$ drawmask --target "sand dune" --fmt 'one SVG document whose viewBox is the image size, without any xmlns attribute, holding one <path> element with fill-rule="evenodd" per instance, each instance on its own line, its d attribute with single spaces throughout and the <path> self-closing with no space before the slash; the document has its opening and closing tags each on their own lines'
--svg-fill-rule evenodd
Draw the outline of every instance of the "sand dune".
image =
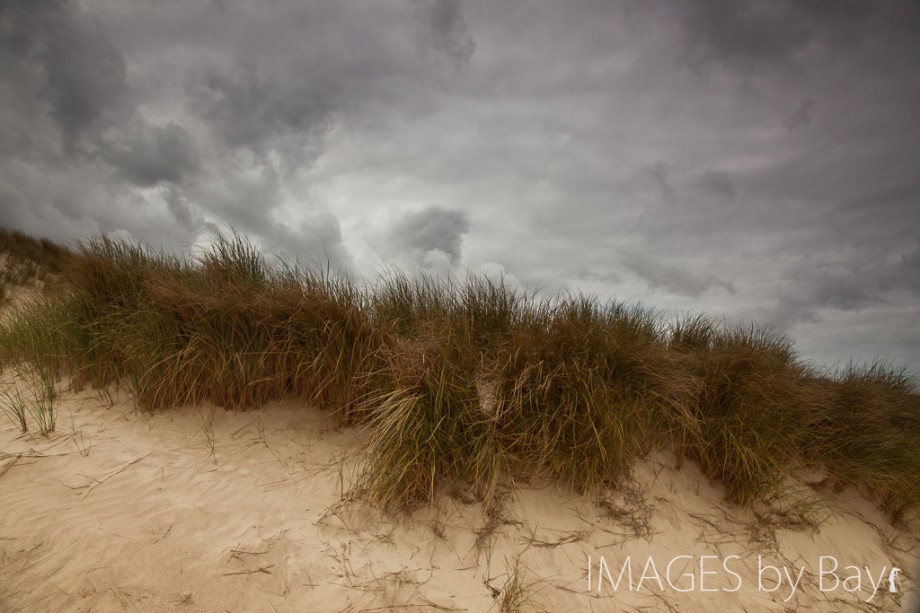
<svg viewBox="0 0 920 613">
<path fill-rule="evenodd" d="M 708 482 L 690 463 L 676 470 L 674 457 L 661 452 L 643 462 L 620 491 L 600 501 L 550 487 L 523 486 L 511 493 L 503 510 L 493 511 L 449 496 L 404 518 L 386 517 L 359 500 L 342 503 L 360 464 L 365 436 L 358 430 L 336 430 L 324 413 L 292 403 L 277 403 L 249 413 L 189 407 L 150 415 L 137 411 L 123 393 L 66 392 L 58 402 L 58 430 L 48 437 L 21 433 L 4 418 L 0 434 L 0 611 L 443 611 L 656 611 L 768 610 L 779 611 L 908 611 L 910 568 L 918 550 L 917 530 L 896 529 L 870 504 L 851 492 L 821 494 L 821 527 L 782 527 L 791 521 L 766 511 L 740 509 L 723 501 L 720 486 Z M 3 386 L 23 385 L 9 369 L 3 376 Z M 890 592 L 891 567 L 904 569 Z M 853 575 L 848 565 L 860 567 L 859 584 Z"/>
</svg>

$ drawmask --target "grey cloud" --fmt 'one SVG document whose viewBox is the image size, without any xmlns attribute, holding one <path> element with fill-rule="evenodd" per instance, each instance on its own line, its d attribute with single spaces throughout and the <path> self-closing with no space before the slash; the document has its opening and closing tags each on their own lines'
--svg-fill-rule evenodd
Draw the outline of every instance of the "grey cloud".
<svg viewBox="0 0 920 613">
<path fill-rule="evenodd" d="M 777 298 L 775 307 L 771 310 L 762 312 L 758 318 L 761 322 L 766 323 L 781 329 L 789 329 L 801 323 L 817 323 L 823 321 L 822 311 L 829 309 L 837 311 L 855 311 L 884 301 L 860 288 L 854 286 L 851 280 L 836 278 L 830 276 L 820 278 L 812 285 L 805 285 L 800 282 L 785 284 L 779 288 L 781 295 Z"/>
<path fill-rule="evenodd" d="M 490 264 L 535 288 L 583 290 L 677 310 L 705 310 L 727 318 L 777 320 L 801 334 L 814 354 L 884 336 L 890 314 L 901 329 L 920 305 L 916 227 L 920 227 L 920 124 L 916 120 L 919 4 L 905 0 L 753 0 L 593 1 L 576 3 L 470 0 L 424 0 L 352 3 L 305 0 L 190 2 L 0 0 L 0 222 L 63 240 L 107 230 L 126 232 L 159 245 L 199 242 L 210 228 L 232 226 L 269 251 L 371 274 L 381 260 L 444 271 Z M 920 356 L 917 341 L 898 345 L 901 356 Z M 920 339 L 915 323 L 902 337 Z"/>
<path fill-rule="evenodd" d="M 113 45 L 96 19 L 77 4 L 62 0 L 35 2 L 6 2 L 0 11 L 4 21 L 0 36 L 0 46 L 19 60 L 34 65 L 44 79 L 38 92 L 49 105 L 51 113 L 59 127 L 66 147 L 71 149 L 75 139 L 92 126 L 108 111 L 115 107 L 127 89 L 124 57 Z"/>
<path fill-rule="evenodd" d="M 338 261 L 350 260 L 336 217 L 311 196 L 305 174 L 322 151 L 330 128 L 338 122 L 365 122 L 365 106 L 409 115 L 434 103 L 430 86 L 443 87 L 442 65 L 429 61 L 410 44 L 415 27 L 424 33 L 420 43 L 459 59 L 468 59 L 473 44 L 459 3 L 439 1 L 410 5 L 367 5 L 360 9 L 343 4 L 278 2 L 265 9 L 237 1 L 208 6 L 166 1 L 153 4 L 89 5 L 67 2 L 6 2 L 1 7 L 0 58 L 14 68 L 0 77 L 0 98 L 8 111 L 0 120 L 5 163 L 26 163 L 60 175 L 58 183 L 87 179 L 107 186 L 107 200 L 146 203 L 136 208 L 137 224 L 126 219 L 121 223 L 138 229 L 150 224 L 148 207 L 158 200 L 168 219 L 191 232 L 209 223 L 228 223 L 287 249 L 316 243 Z M 57 195 L 44 203 L 75 221 L 93 213 L 82 198 Z M 23 121 L 31 111 L 30 93 L 44 101 L 46 110 Z M 303 208 L 292 223 L 281 222 L 283 205 Z M 31 173 L 2 173 L 0 182 L 15 190 L 17 178 Z M 147 188 L 168 183 L 175 188 L 143 195 L 132 188 Z M 17 206 L 38 208 L 28 198 Z M 131 58 L 131 73 L 126 70 L 126 57 Z M 300 224 L 305 215 L 314 221 Z M 46 136 L 58 135 L 57 144 Z"/>
<path fill-rule="evenodd" d="M 48 95 L 54 109 L 54 114 L 66 139 L 70 142 L 88 128 L 121 97 L 125 88 L 125 67 L 123 58 L 109 43 L 96 24 L 88 19 L 76 21 L 73 28 L 66 27 L 53 34 L 53 42 L 49 42 L 46 63 L 49 90 Z"/>
<path fill-rule="evenodd" d="M 461 211 L 443 209 L 434 205 L 418 212 L 412 213 L 403 218 L 392 230 L 391 235 L 394 242 L 411 251 L 418 251 L 423 257 L 433 251 L 441 251 L 447 255 L 451 264 L 458 264 L 462 257 L 462 242 L 464 234 L 469 232 L 470 226 L 465 214 Z"/>
<path fill-rule="evenodd" d="M 828 271 L 809 276 L 807 280 L 800 278 L 781 287 L 774 312 L 768 316 L 768 322 L 782 328 L 787 328 L 801 322 L 817 322 L 821 320 L 821 310 L 828 309 L 847 311 L 858 310 L 883 299 L 859 284 L 860 278 L 851 274 Z"/>
<path fill-rule="evenodd" d="M 473 52 L 474 43 L 468 31 L 460 2 L 453 0 L 419 0 L 411 4 L 368 4 L 279 2 L 269 11 L 240 6 L 233 9 L 240 17 L 219 16 L 229 28 L 227 40 L 208 41 L 214 53 L 190 61 L 183 92 L 192 111 L 207 123 L 217 138 L 230 147 L 246 147 L 261 153 L 294 134 L 302 140 L 320 140 L 334 124 L 347 118 L 363 120 L 369 105 L 372 113 L 413 114 L 431 111 L 432 94 L 450 81 L 431 49 L 465 62 Z M 405 42 L 414 32 L 423 34 L 419 39 L 425 54 Z M 211 18 L 204 15 L 202 26 Z M 381 117 L 386 122 L 393 116 Z"/>
<path fill-rule="evenodd" d="M 302 264 L 324 269 L 328 267 L 337 272 L 347 274 L 353 272 L 353 260 L 342 240 L 341 228 L 338 219 L 329 213 L 320 212 L 310 216 L 308 220 L 295 227 L 280 223 L 275 223 L 266 241 L 266 250 L 287 259 L 295 259 Z"/>
<path fill-rule="evenodd" d="M 622 279 L 622 275 L 615 271 L 595 268 L 582 265 L 577 266 L 570 272 L 570 276 L 577 280 L 590 281 L 600 281 L 606 283 L 619 283 Z"/>
<path fill-rule="evenodd" d="M 896 271 L 893 285 L 906 287 L 915 293 L 920 294 L 920 245 L 912 251 L 902 255 L 895 268 Z M 920 243 L 920 238 L 917 242 Z"/>
<path fill-rule="evenodd" d="M 266 141 L 288 133 L 321 128 L 334 108 L 330 90 L 334 86 L 307 71 L 301 72 L 290 66 L 285 72 L 270 66 L 259 67 L 249 62 L 241 62 L 229 70 L 210 69 L 202 76 L 190 82 L 190 93 L 194 106 L 213 128 L 216 134 L 232 147 L 245 146 L 263 151 Z"/>
<path fill-rule="evenodd" d="M 815 100 L 811 99 L 806 99 L 786 120 L 786 125 L 789 130 L 793 130 L 800 127 L 807 127 L 811 122 L 811 112 L 815 105 Z"/>
<path fill-rule="evenodd" d="M 272 212 L 276 210 L 282 197 L 282 188 L 281 179 L 275 166 L 265 159 L 256 162 L 245 159 L 236 161 L 225 159 L 228 167 L 205 183 L 198 191 L 192 191 L 191 198 L 195 201 L 201 201 L 205 208 L 236 228 L 266 236 L 270 235 L 273 224 L 271 220 Z"/>
<path fill-rule="evenodd" d="M 0 227 L 7 228 L 20 228 L 23 224 L 21 213 L 23 209 L 21 196 L 13 190 L 10 186 L 0 183 Z"/>
<path fill-rule="evenodd" d="M 141 187 L 152 186 L 162 181 L 174 183 L 179 183 L 185 175 L 193 175 L 197 172 L 198 158 L 191 135 L 181 126 L 171 123 L 163 127 L 142 128 L 121 143 L 117 142 L 105 148 L 104 157 L 113 167 L 118 168 L 131 183 Z"/>
<path fill-rule="evenodd" d="M 914 241 L 913 246 L 905 250 L 895 250 L 882 256 L 879 262 L 866 266 L 864 274 L 867 288 L 876 288 L 880 292 L 894 292 L 898 291 L 920 296 L 920 235 Z"/>
<path fill-rule="evenodd" d="M 260 242 L 265 251 L 323 267 L 329 265 L 336 271 L 349 272 L 353 268 L 352 257 L 343 241 L 339 221 L 335 216 L 312 203 L 305 201 L 294 207 L 297 219 L 285 219 L 281 205 L 291 198 L 279 166 L 266 156 L 258 156 L 254 159 L 226 156 L 217 161 L 228 166 L 224 168 L 210 167 L 198 182 L 187 185 L 172 186 L 164 193 L 171 212 L 179 222 L 190 229 L 198 231 L 226 225 L 244 232 Z"/>
<path fill-rule="evenodd" d="M 731 200 L 737 196 L 737 191 L 728 172 L 720 171 L 706 171 L 701 174 L 697 180 L 697 187 L 706 195 Z"/>
<path fill-rule="evenodd" d="M 778 326 L 788 327 L 800 322 L 818 322 L 822 320 L 822 313 L 828 311 L 859 311 L 875 305 L 887 304 L 892 298 L 892 292 L 901 291 L 920 297 L 920 245 L 915 245 L 912 250 L 900 253 L 879 252 L 872 260 L 867 260 L 864 254 L 854 252 L 848 259 L 825 263 L 804 261 L 784 275 L 787 280 L 780 288 L 775 308 L 767 317 Z"/>
<path fill-rule="evenodd" d="M 655 257 L 634 251 L 622 250 L 620 254 L 620 260 L 624 266 L 642 278 L 653 288 L 661 288 L 674 294 L 693 297 L 697 297 L 709 290 L 719 288 L 733 294 L 735 290 L 733 285 L 710 274 L 694 272 L 686 267 L 661 261 L 656 261 Z"/>
<path fill-rule="evenodd" d="M 434 47 L 461 61 L 468 61 L 474 52 L 475 48 L 475 43 L 467 28 L 459 0 L 414 0 L 415 5 L 424 26 L 423 32 L 429 33 L 426 37 Z"/>
<path fill-rule="evenodd" d="M 667 165 L 662 162 L 658 162 L 648 171 L 652 176 L 660 188 L 663 201 L 670 204 L 674 202 L 676 198 L 675 192 L 669 178 Z"/>
<path fill-rule="evenodd" d="M 696 0 L 674 3 L 686 35 L 685 42 L 686 59 L 694 66 L 702 66 L 713 61 L 745 72 L 759 72 L 764 70 L 793 68 L 801 55 L 814 50 L 838 51 L 852 47 L 859 42 L 864 24 L 875 11 L 875 3 L 865 0 L 759 0 L 744 2 L 729 0 Z"/>
<path fill-rule="evenodd" d="M 199 231 L 205 224 L 201 216 L 193 211 L 192 207 L 180 190 L 175 186 L 168 186 L 163 193 L 163 197 L 169 210 L 177 222 L 188 231 Z"/>
</svg>

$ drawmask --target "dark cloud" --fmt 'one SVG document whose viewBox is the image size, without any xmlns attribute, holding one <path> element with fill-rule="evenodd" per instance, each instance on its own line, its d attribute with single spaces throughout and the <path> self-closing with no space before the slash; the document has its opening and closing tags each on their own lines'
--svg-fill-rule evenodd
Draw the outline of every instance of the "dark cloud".
<svg viewBox="0 0 920 613">
<path fill-rule="evenodd" d="M 620 260 L 624 266 L 647 282 L 650 287 L 663 289 L 673 294 L 692 297 L 698 297 L 705 292 L 714 289 L 720 289 L 734 294 L 735 288 L 730 282 L 724 281 L 711 274 L 693 272 L 685 266 L 656 260 L 655 257 L 636 252 L 624 251 L 620 255 Z"/>
<path fill-rule="evenodd" d="M 156 126 L 139 130 L 122 142 L 117 142 L 104 149 L 104 157 L 114 167 L 120 170 L 132 184 L 142 187 L 148 187 L 161 182 L 179 183 L 184 176 L 196 174 L 198 161 L 195 146 L 189 133 L 179 125 L 171 123 L 163 127 Z"/>
<path fill-rule="evenodd" d="M 692 65 L 698 67 L 713 62 L 746 72 L 758 72 L 771 69 L 790 69 L 796 67 L 806 54 L 819 52 L 827 53 L 844 51 L 859 43 L 865 22 L 875 11 L 876 3 L 866 0 L 754 0 L 743 2 L 728 0 L 701 0 L 674 3 L 685 32 L 685 58 Z"/>
<path fill-rule="evenodd" d="M 352 255 L 344 244 L 339 221 L 336 217 L 328 213 L 319 213 L 296 227 L 290 228 L 282 225 L 278 227 L 276 243 L 269 243 L 270 250 L 286 254 L 292 254 L 304 263 L 324 269 L 328 266 L 338 272 L 349 273 L 353 271 Z"/>
<path fill-rule="evenodd" d="M 668 169 L 666 164 L 662 162 L 658 162 L 649 171 L 649 172 L 661 190 L 661 196 L 663 201 L 667 203 L 673 203 L 676 198 L 674 189 L 669 180 L 668 173 Z"/>
<path fill-rule="evenodd" d="M 460 61 L 469 61 L 475 49 L 475 42 L 468 31 L 463 15 L 460 0 L 414 0 L 423 28 L 423 40 L 427 40 L 433 47 Z"/>
<path fill-rule="evenodd" d="M 206 225 L 200 214 L 196 214 L 191 205 L 183 195 L 180 189 L 174 186 L 168 186 L 163 193 L 163 197 L 170 212 L 176 221 L 186 230 L 192 232 L 197 231 Z M 213 232 L 218 229 L 213 224 L 207 228 Z"/>
<path fill-rule="evenodd" d="M 446 255 L 453 266 L 462 260 L 462 245 L 463 237 L 471 228 L 464 213 L 460 211 L 443 209 L 434 205 L 423 210 L 406 215 L 391 231 L 391 238 L 398 251 L 414 253 L 420 256 L 420 262 L 432 252 L 438 251 Z"/>
<path fill-rule="evenodd" d="M 808 126 L 811 122 L 811 112 L 815 105 L 815 100 L 809 99 L 802 102 L 800 106 L 786 119 L 786 125 L 789 130 L 793 130 L 800 127 Z"/>
<path fill-rule="evenodd" d="M 19 214 L 23 208 L 20 195 L 17 193 L 8 185 L 0 184 L 0 227 L 9 228 L 18 228 L 25 225 Z"/>
<path fill-rule="evenodd" d="M 722 171 L 714 171 L 708 170 L 701 174 L 697 181 L 697 186 L 705 195 L 729 200 L 733 199 L 738 195 L 729 173 Z"/>
<path fill-rule="evenodd" d="M 820 322 L 828 311 L 860 311 L 876 305 L 883 305 L 892 301 L 897 294 L 920 297 L 920 240 L 916 240 L 912 248 L 905 252 L 888 252 L 878 249 L 873 256 L 854 250 L 847 257 L 828 262 L 808 258 L 798 263 L 784 274 L 785 279 L 778 289 L 778 295 L 774 311 L 765 316 L 775 325 L 789 327 L 801 322 Z"/>
<path fill-rule="evenodd" d="M 76 138 L 92 127 L 96 126 L 101 117 L 114 108 L 126 90 L 125 62 L 123 56 L 113 45 L 95 17 L 82 9 L 79 4 L 61 1 L 7 2 L 0 8 L 3 24 L 0 34 L 0 46 L 16 61 L 28 64 L 42 78 L 36 93 L 49 105 L 49 112 L 58 125 L 66 147 L 72 147 Z"/>
<path fill-rule="evenodd" d="M 44 55 L 44 69 L 47 75 L 47 86 L 46 95 L 52 106 L 54 115 L 68 144 L 97 122 L 119 99 L 125 90 L 125 67 L 123 58 L 109 43 L 93 19 L 74 12 L 72 22 L 65 22 L 50 32 Z"/>
<path fill-rule="evenodd" d="M 210 69 L 190 83 L 190 96 L 193 108 L 205 119 L 219 137 L 232 147 L 247 146 L 263 152 L 267 142 L 281 135 L 321 128 L 334 108 L 331 98 L 332 92 L 325 89 L 331 86 L 308 71 L 299 71 L 295 65 L 282 72 L 270 66 L 257 66 L 248 61 L 243 61 L 225 70 Z"/>
<path fill-rule="evenodd" d="M 906 0 L 590 1 L 575 3 L 468 0 L 417 0 L 355 3 L 302 0 L 187 2 L 0 0 L 0 223 L 63 240 L 109 231 L 180 251 L 232 226 L 269 251 L 370 276 L 383 262 L 447 273 L 466 266 L 549 292 L 565 289 L 646 302 L 668 311 L 704 310 L 729 320 L 754 319 L 782 326 L 817 357 L 888 349 L 896 359 L 920 360 L 920 323 L 908 315 L 920 308 L 917 229 L 920 225 L 920 127 L 914 106 L 920 97 L 920 4 Z"/>
</svg>

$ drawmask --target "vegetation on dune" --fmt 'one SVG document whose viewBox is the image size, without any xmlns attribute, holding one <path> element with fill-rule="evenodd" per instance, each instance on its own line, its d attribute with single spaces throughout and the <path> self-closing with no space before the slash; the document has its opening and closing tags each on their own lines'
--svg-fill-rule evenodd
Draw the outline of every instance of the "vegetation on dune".
<svg viewBox="0 0 920 613">
<path fill-rule="evenodd" d="M 44 435 L 54 431 L 56 426 L 55 399 L 55 383 L 57 379 L 57 369 L 52 365 L 56 360 L 43 356 L 54 351 L 55 340 L 55 329 L 43 325 L 50 317 L 43 312 L 43 307 L 34 306 L 35 317 L 18 319 L 22 325 L 11 326 L 9 341 L 19 346 L 22 354 L 30 356 L 27 367 L 20 369 L 22 377 L 28 384 L 30 392 L 24 395 L 16 388 L 0 393 L 0 408 L 22 432 L 28 431 L 30 421 L 34 422 L 35 431 Z M 0 228 L 0 307 L 8 301 L 11 290 L 16 287 L 33 287 L 40 283 L 46 286 L 61 274 L 73 257 L 72 250 L 44 238 L 35 238 L 24 233 Z"/>
<path fill-rule="evenodd" d="M 37 281 L 45 281 L 49 276 L 60 273 L 71 255 L 69 249 L 44 238 L 38 239 L 18 231 L 11 231 L 0 228 L 0 281 L 0 304 L 6 301 L 10 289 L 16 286 L 28 285 Z"/>
<path fill-rule="evenodd" d="M 225 407 L 248 408 L 288 396 L 329 408 L 342 424 L 361 424 L 371 432 L 361 486 L 382 505 L 397 510 L 432 498 L 445 487 L 491 502 L 516 481 L 548 478 L 586 492 L 617 484 L 636 459 L 658 446 L 667 446 L 725 485 L 729 498 L 745 505 L 776 495 L 796 468 L 821 466 L 832 485 L 858 487 L 896 518 L 920 506 L 920 452 L 914 443 L 920 435 L 920 400 L 905 375 L 879 365 L 846 369 L 830 379 L 797 359 L 790 340 L 772 332 L 717 323 L 703 316 L 666 320 L 645 308 L 568 295 L 542 300 L 480 275 L 461 282 L 392 272 L 371 288 L 343 277 L 289 265 L 270 266 L 243 237 L 221 238 L 198 260 L 168 256 L 134 244 L 102 238 L 59 253 L 48 266 L 61 280 L 54 290 L 1 325 L 0 356 L 5 364 L 28 365 L 51 404 L 55 383 L 66 374 L 73 385 L 125 385 L 139 406 L 148 410 L 212 402 Z M 23 400 L 9 396 L 10 417 L 25 430 Z"/>
</svg>

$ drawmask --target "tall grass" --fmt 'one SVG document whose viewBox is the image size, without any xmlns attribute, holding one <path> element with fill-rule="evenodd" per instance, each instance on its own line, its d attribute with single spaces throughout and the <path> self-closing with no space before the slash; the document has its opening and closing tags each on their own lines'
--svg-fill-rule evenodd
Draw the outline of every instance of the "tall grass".
<svg viewBox="0 0 920 613">
<path fill-rule="evenodd" d="M 634 459 L 652 448 L 667 412 L 671 385 L 660 376 L 658 359 L 665 360 L 652 313 L 619 305 L 603 305 L 585 297 L 566 297 L 531 310 L 503 350 L 493 370 L 496 401 L 492 417 L 499 439 L 514 459 L 519 472 L 547 476 L 580 489 L 590 489 L 613 483 L 627 470 Z"/>
<path fill-rule="evenodd" d="M 815 421 L 820 410 L 810 390 L 809 371 L 796 361 L 791 342 L 777 333 L 738 326 L 718 326 L 704 318 L 698 317 L 675 324 L 670 346 L 680 355 L 683 366 L 693 377 L 693 391 L 689 399 L 689 407 L 693 416 L 694 432 L 680 432 L 681 450 L 697 461 L 706 474 L 723 482 L 730 498 L 745 503 L 776 492 L 788 475 L 801 464 L 809 439 L 816 435 Z"/>
<path fill-rule="evenodd" d="M 366 402 L 374 416 L 371 426 L 373 434 L 369 452 L 370 468 L 365 475 L 365 487 L 387 507 L 400 507 L 432 498 L 441 484 L 470 488 L 477 497 L 495 501 L 501 483 L 508 478 L 508 450 L 498 440 L 493 408 L 483 401 L 485 390 L 494 385 L 488 375 L 523 314 L 524 297 L 517 295 L 502 282 L 473 276 L 463 285 L 452 279 L 439 280 L 423 276 L 412 279 L 395 272 L 381 281 L 370 298 L 375 325 L 384 332 L 379 352 L 383 359 L 380 393 Z"/>
<path fill-rule="evenodd" d="M 744 504 L 776 496 L 786 479 L 802 466 L 823 466 L 833 483 L 860 489 L 896 517 L 920 507 L 920 457 L 913 442 L 920 433 L 918 398 L 906 377 L 882 366 L 848 369 L 829 379 L 798 361 L 791 341 L 771 331 L 721 324 L 702 316 L 666 319 L 646 308 L 569 295 L 540 299 L 483 276 L 441 279 L 390 272 L 371 288 L 325 271 L 269 264 L 244 237 L 221 238 L 198 259 L 172 257 L 129 243 L 102 238 L 81 245 L 60 270 L 61 288 L 0 325 L 0 356 L 4 363 L 27 364 L 47 382 L 68 375 L 73 385 L 125 385 L 141 408 L 151 410 L 209 402 L 228 408 L 256 407 L 287 396 L 331 409 L 341 424 L 361 424 L 371 431 L 362 487 L 384 507 L 403 508 L 432 498 L 448 487 L 492 503 L 514 482 L 551 479 L 584 492 L 614 485 L 638 458 L 659 446 L 670 447 L 726 486 L 728 498 Z"/>
<path fill-rule="evenodd" d="M 159 254 L 135 245 L 103 238 L 84 244 L 66 273 L 68 290 L 6 325 L 0 339 L 8 356 L 68 372 L 76 382 L 100 387 L 124 382 L 141 408 L 152 409 L 210 401 L 225 407 L 257 407 L 270 400 L 295 395 L 307 402 L 334 406 L 347 421 L 356 415 L 365 384 L 372 378 L 376 330 L 370 325 L 361 293 L 345 280 L 292 269 L 270 269 L 247 241 L 219 239 L 213 249 L 196 262 Z M 52 335 L 38 344 L 29 341 L 38 334 Z"/>
<path fill-rule="evenodd" d="M 896 519 L 920 507 L 920 422 L 920 397 L 912 391 L 911 382 L 902 371 L 894 370 L 878 362 L 859 367 L 850 365 L 839 374 L 834 385 L 824 385 L 824 411 L 813 455 L 827 466 L 832 479 L 841 485 L 861 488 L 880 504 L 883 509 Z"/>
</svg>

